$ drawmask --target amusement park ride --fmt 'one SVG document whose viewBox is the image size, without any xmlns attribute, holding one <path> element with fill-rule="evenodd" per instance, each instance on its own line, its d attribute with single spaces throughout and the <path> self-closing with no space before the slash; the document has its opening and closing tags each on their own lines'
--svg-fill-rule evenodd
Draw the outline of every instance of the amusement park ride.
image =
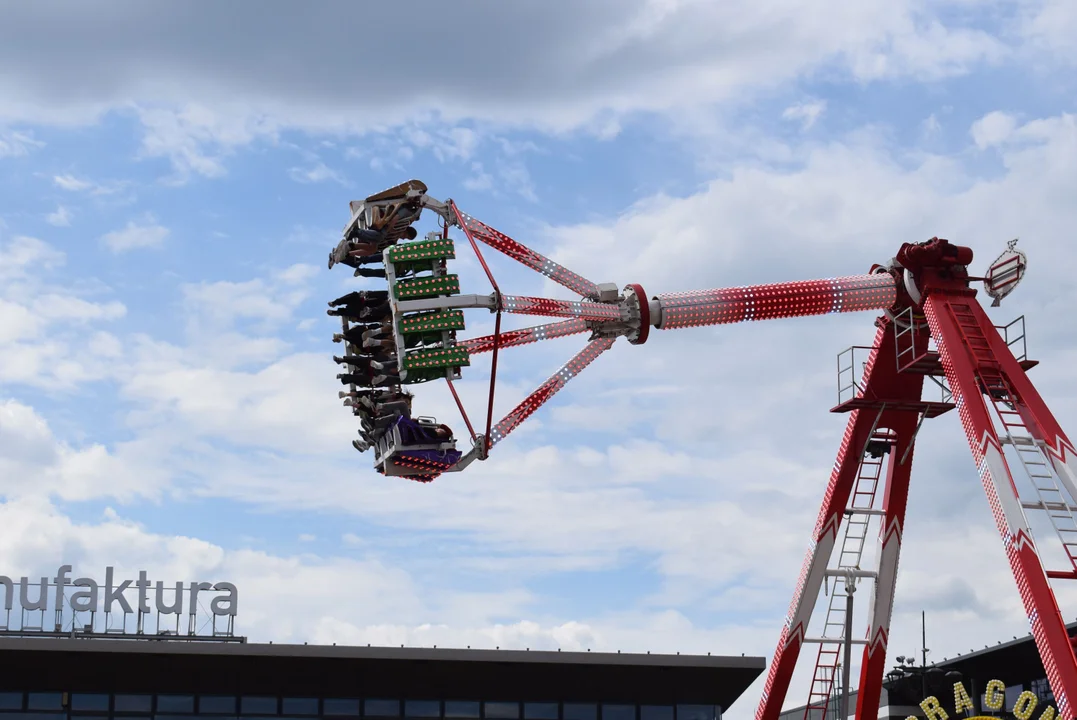
<svg viewBox="0 0 1077 720">
<path fill-rule="evenodd" d="M 981 278 L 968 274 L 974 251 L 939 238 L 902 245 L 893 258 L 864 275 L 647 296 L 639 285 L 595 284 L 459 210 L 453 201 L 435 201 L 421 182 L 413 180 L 352 204 L 352 217 L 344 235 L 370 227 L 391 208 L 395 223 L 382 251 L 400 384 L 445 378 L 471 435 L 471 449 L 460 453 L 450 434 L 429 432 L 436 422 L 401 416 L 372 443 L 378 472 L 425 482 L 486 458 L 495 446 L 622 336 L 632 345 L 647 343 L 651 327 L 663 330 L 832 313 L 877 311 L 876 334 L 858 378 L 855 347 L 843 353 L 839 368 L 848 397 L 831 411 L 850 414 L 782 633 L 768 673 L 756 720 L 777 720 L 803 646 L 817 645 L 806 717 L 819 711 L 825 718 L 840 665 L 848 673 L 851 645 L 864 645 L 855 711 L 856 718 L 877 718 L 915 441 L 923 422 L 956 408 L 1003 543 L 1061 718 L 1073 719 L 1077 684 L 1077 658 L 1049 580 L 1077 578 L 1077 453 L 1025 372 L 1037 363 L 1025 359 L 1023 319 L 997 329 L 978 301 L 971 285 L 978 281 L 997 306 L 1024 277 L 1027 259 L 1013 241 Z M 498 423 L 491 422 L 499 351 L 537 341 L 590 332 L 586 346 Z M 579 302 L 502 293 L 478 245 L 493 248 L 575 292 Z M 472 353 L 493 353 L 485 432 L 476 433 L 453 385 Z M 461 229 L 494 289 L 487 295 L 461 294 L 458 276 L 447 272 L 446 261 L 455 257 L 449 227 Z M 1060 541 L 1070 567 L 1045 570 L 1028 520 L 1032 511 L 1045 514 Z M 870 580 L 869 627 L 865 640 L 846 637 L 853 596 L 861 579 Z M 465 308 L 483 308 L 496 314 L 493 335 L 456 341 Z M 415 221 L 425 208 L 440 217 L 441 229 L 422 240 L 396 243 L 401 227 Z M 564 320 L 518 330 L 501 332 L 502 313 L 556 317 Z M 833 581 L 821 634 L 808 636 L 808 625 L 823 586 Z M 878 529 L 878 549 L 874 564 L 863 556 L 871 525 Z M 925 378 L 942 388 L 942 400 L 923 400 Z"/>
</svg>

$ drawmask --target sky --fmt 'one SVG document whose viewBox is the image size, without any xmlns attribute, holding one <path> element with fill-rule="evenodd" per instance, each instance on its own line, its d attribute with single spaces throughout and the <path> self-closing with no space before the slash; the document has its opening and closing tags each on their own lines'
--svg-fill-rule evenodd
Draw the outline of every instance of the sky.
<svg viewBox="0 0 1077 720">
<path fill-rule="evenodd" d="M 1065 429 L 1077 433 L 1077 329 L 1072 269 L 1077 261 L 1077 6 L 1066 0 L 867 0 L 847 4 L 799 0 L 591 0 L 564 11 L 540 1 L 415 0 L 404 16 L 391 3 L 177 2 L 7 0 L 0 13 L 0 575 L 41 577 L 64 562 L 97 579 L 110 564 L 124 577 L 235 582 L 239 589 L 238 632 L 256 641 L 772 655 L 847 418 L 827 411 L 837 403 L 836 354 L 873 338 L 871 313 L 653 333 L 644 347 L 619 342 L 496 449 L 489 460 L 426 485 L 380 476 L 351 446 L 356 420 L 339 405 L 328 299 L 376 284 L 324 266 L 354 201 L 413 177 L 472 215 L 597 282 L 640 283 L 650 293 L 860 274 L 893 256 L 900 244 L 940 236 L 973 248 L 980 271 L 1017 236 L 1030 261 L 1023 286 L 990 314 L 1000 325 L 1024 315 L 1033 380 Z M 917 651 L 923 610 L 931 659 L 938 660 L 1027 633 L 1027 622 L 955 413 L 925 423 L 918 439 L 889 655 Z M 495 422 L 582 346 L 580 336 L 505 351 L 499 364 Z M 512 261 L 486 254 L 505 292 L 567 297 Z M 479 356 L 458 386 L 474 420 L 484 420 L 489 361 Z M 465 431 L 443 386 L 417 387 L 416 410 Z M 490 292 L 476 259 L 462 250 L 454 265 L 467 292 Z M 804 704 L 812 662 L 805 651 L 786 706 Z M 754 714 L 762 679 L 726 714 L 735 720 Z M 467 335 L 491 332 L 490 313 L 471 312 Z M 1065 618 L 1077 620 L 1077 593 L 1057 587 Z"/>
</svg>

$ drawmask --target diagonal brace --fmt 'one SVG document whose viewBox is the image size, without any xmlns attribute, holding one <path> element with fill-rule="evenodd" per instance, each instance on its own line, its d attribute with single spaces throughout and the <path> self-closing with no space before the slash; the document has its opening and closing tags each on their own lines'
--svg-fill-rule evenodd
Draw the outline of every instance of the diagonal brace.
<svg viewBox="0 0 1077 720">
<path fill-rule="evenodd" d="M 571 290 L 582 297 L 598 298 L 599 290 L 597 284 L 579 275 L 470 216 L 460 211 L 455 204 L 451 202 L 451 207 L 456 216 L 458 223 L 471 241 L 478 240 Z"/>
<path fill-rule="evenodd" d="M 589 330 L 588 324 L 585 320 L 578 318 L 509 331 L 501 332 L 496 345 L 501 348 L 520 346 L 543 340 L 552 339 L 585 332 Z M 491 351 L 494 347 L 495 335 L 487 335 L 474 338 L 458 341 L 457 345 L 467 348 L 470 354 L 474 354 Z"/>
<path fill-rule="evenodd" d="M 500 421 L 490 432 L 489 448 L 502 440 L 546 402 L 600 355 L 612 346 L 617 338 L 599 338 L 590 342 L 560 369 Z"/>
</svg>

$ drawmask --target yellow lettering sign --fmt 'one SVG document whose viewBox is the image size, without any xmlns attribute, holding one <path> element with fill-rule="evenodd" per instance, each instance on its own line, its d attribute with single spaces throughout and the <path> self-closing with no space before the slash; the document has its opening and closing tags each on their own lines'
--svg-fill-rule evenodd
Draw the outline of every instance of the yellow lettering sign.
<svg viewBox="0 0 1077 720">
<path fill-rule="evenodd" d="M 1006 687 L 1004 683 L 998 680 L 992 680 L 987 683 L 985 693 L 985 703 L 989 709 L 997 711 L 1002 709 L 1005 699 L 1005 693 Z"/>
<path fill-rule="evenodd" d="M 1019 696 L 1014 705 L 1012 712 L 1014 716 L 1020 720 L 1029 720 L 1038 701 L 1037 695 L 1029 691 L 1024 691 Z"/>
<path fill-rule="evenodd" d="M 974 706 L 968 693 L 961 682 L 954 683 L 954 702 L 955 712 L 960 713 L 973 710 Z"/>
<path fill-rule="evenodd" d="M 1056 709 L 1052 706 L 1048 705 L 1045 709 L 1040 715 L 1039 720 L 1054 720 L 1056 715 Z"/>
<path fill-rule="evenodd" d="M 948 720 L 949 716 L 936 697 L 932 696 L 927 698 L 920 703 L 920 707 L 924 712 L 928 720 Z"/>
</svg>

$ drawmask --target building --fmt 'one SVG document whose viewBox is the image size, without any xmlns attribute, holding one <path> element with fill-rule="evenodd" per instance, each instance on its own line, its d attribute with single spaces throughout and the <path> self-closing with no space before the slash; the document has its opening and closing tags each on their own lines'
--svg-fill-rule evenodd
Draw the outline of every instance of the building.
<svg viewBox="0 0 1077 720">
<path fill-rule="evenodd" d="M 0 720 L 188 720 L 209 715 L 218 720 L 293 720 L 367 718 L 531 720 L 718 720 L 765 668 L 765 658 L 573 652 L 387 648 L 268 644 L 152 638 L 22 637 L 0 636 Z"/>
<path fill-rule="evenodd" d="M 925 716 L 919 704 L 926 696 L 936 696 L 951 718 L 964 713 L 954 713 L 953 684 L 958 681 L 963 684 L 975 706 L 974 714 L 1013 717 L 1005 711 L 1012 709 L 1017 697 L 1025 690 L 1035 693 L 1042 704 L 1054 701 L 1034 640 L 1028 635 L 931 664 L 925 668 L 911 667 L 900 673 L 889 673 L 885 681 L 880 700 L 879 720 L 903 720 L 910 716 Z M 994 712 L 986 706 L 984 694 L 987 682 L 997 679 L 1006 685 L 1005 700 L 1002 711 Z M 780 720 L 819 720 L 819 712 L 814 710 L 807 718 L 804 705 L 781 713 Z M 840 720 L 840 698 L 836 697 L 830 701 L 825 720 Z M 850 717 L 855 713 L 856 690 L 850 693 Z M 1071 638 L 1077 637 L 1077 622 L 1067 625 Z"/>
</svg>

